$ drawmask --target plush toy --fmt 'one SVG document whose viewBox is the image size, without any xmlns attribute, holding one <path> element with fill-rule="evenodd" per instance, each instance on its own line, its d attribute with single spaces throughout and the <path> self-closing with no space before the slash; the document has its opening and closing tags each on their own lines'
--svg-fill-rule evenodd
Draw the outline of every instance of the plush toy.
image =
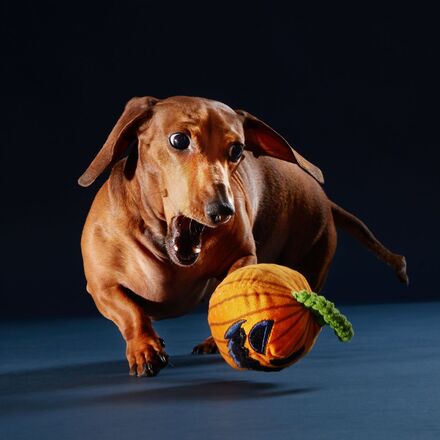
<svg viewBox="0 0 440 440">
<path fill-rule="evenodd" d="M 228 364 L 237 369 L 250 369 L 262 371 L 278 371 L 296 362 L 311 350 L 322 328 L 326 324 L 331 326 L 341 341 L 349 341 L 353 335 L 353 328 L 347 318 L 338 311 L 330 301 L 312 292 L 305 278 L 298 272 L 283 266 L 272 264 L 257 264 L 238 269 L 227 276 L 213 293 L 209 305 L 208 319 L 212 334 L 221 354 Z"/>
</svg>

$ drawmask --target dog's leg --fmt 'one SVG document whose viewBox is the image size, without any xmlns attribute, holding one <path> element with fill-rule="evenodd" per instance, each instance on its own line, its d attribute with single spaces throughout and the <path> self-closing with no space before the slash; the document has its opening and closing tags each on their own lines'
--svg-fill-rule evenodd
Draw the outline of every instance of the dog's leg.
<svg viewBox="0 0 440 440">
<path fill-rule="evenodd" d="M 282 265 L 289 267 L 303 274 L 307 280 L 313 292 L 319 293 L 326 279 L 330 266 L 332 260 L 336 250 L 337 240 L 337 233 L 332 220 L 315 241 L 310 249 L 303 255 L 299 257 L 297 253 L 295 243 L 296 237 L 295 233 L 289 238 L 280 257 L 276 263 Z"/>
<path fill-rule="evenodd" d="M 407 273 L 406 258 L 403 256 L 392 252 L 388 249 L 379 241 L 362 221 L 355 216 L 334 203 L 335 202 L 331 202 L 332 213 L 336 226 L 345 230 L 352 235 L 363 244 L 379 258 L 394 269 L 399 280 L 407 285 L 409 284 L 409 279 Z"/>
<path fill-rule="evenodd" d="M 130 369 L 130 375 L 147 376 L 153 376 L 157 375 L 161 368 L 165 367 L 168 362 L 168 356 L 164 350 L 164 342 L 155 332 L 152 326 L 150 317 L 147 314 L 141 304 L 131 297 L 122 286 L 116 286 L 101 288 L 92 288 L 88 285 L 88 290 L 95 302 L 98 309 L 106 318 L 111 320 L 117 325 L 123 336 L 126 342 L 126 354 Z"/>
<path fill-rule="evenodd" d="M 231 267 L 228 271 L 228 275 L 238 269 L 249 265 L 257 264 L 257 257 L 254 255 L 248 255 L 246 256 L 241 258 L 236 261 Z"/>
<path fill-rule="evenodd" d="M 218 347 L 217 346 L 212 336 L 210 336 L 207 338 L 201 343 L 195 346 L 192 351 L 192 354 L 214 354 L 219 353 Z"/>
<path fill-rule="evenodd" d="M 330 266 L 336 250 L 337 237 L 335 229 L 331 227 L 331 230 L 321 235 L 311 249 L 297 265 L 294 269 L 300 272 L 306 277 L 313 292 L 319 293 L 322 288 L 327 277 Z"/>
</svg>

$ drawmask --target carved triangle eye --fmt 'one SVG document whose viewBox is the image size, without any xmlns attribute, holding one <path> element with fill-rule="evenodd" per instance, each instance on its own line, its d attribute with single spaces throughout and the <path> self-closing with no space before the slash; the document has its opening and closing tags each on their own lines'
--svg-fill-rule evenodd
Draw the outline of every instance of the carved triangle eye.
<svg viewBox="0 0 440 440">
<path fill-rule="evenodd" d="M 224 336 L 224 338 L 229 340 L 234 339 L 240 334 L 240 330 L 243 331 L 242 326 L 242 324 L 247 321 L 245 320 L 240 320 L 230 326 L 226 332 Z"/>
<path fill-rule="evenodd" d="M 269 338 L 274 324 L 274 320 L 263 320 L 254 325 L 250 331 L 248 339 L 251 346 L 256 352 L 264 355 Z"/>
</svg>

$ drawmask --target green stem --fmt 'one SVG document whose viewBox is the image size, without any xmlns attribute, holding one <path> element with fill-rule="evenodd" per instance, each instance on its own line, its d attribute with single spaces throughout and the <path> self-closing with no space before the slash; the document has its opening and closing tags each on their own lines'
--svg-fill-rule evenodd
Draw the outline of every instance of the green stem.
<svg viewBox="0 0 440 440">
<path fill-rule="evenodd" d="M 352 325 L 346 317 L 337 309 L 333 303 L 322 296 L 315 293 L 304 290 L 299 292 L 292 292 L 292 294 L 297 301 L 302 304 L 308 309 L 312 311 L 318 319 L 318 323 L 322 326 L 327 324 L 332 328 L 339 339 L 344 342 L 348 341 L 353 337 L 354 333 Z"/>
</svg>

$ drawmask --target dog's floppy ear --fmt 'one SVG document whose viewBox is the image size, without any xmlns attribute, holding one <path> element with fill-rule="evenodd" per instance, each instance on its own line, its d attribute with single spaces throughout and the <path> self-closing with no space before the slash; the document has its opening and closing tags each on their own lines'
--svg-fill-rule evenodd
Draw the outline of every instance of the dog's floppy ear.
<svg viewBox="0 0 440 440">
<path fill-rule="evenodd" d="M 265 123 L 254 116 L 243 110 L 236 110 L 236 113 L 240 115 L 242 119 L 245 137 L 245 141 L 246 149 L 251 150 L 256 157 L 260 155 L 265 155 L 273 157 L 298 164 L 303 169 L 313 177 L 322 185 L 324 182 L 324 178 L 320 169 L 307 160 L 291 147 L 287 141 L 278 133 Z"/>
<path fill-rule="evenodd" d="M 121 157 L 127 148 L 136 136 L 136 129 L 142 121 L 149 117 L 153 106 L 158 102 L 158 98 L 148 97 L 136 97 L 128 101 L 122 114 L 116 123 L 103 146 L 84 173 L 78 180 L 79 185 L 86 187 L 92 184 L 99 175 L 111 164 Z"/>
</svg>

